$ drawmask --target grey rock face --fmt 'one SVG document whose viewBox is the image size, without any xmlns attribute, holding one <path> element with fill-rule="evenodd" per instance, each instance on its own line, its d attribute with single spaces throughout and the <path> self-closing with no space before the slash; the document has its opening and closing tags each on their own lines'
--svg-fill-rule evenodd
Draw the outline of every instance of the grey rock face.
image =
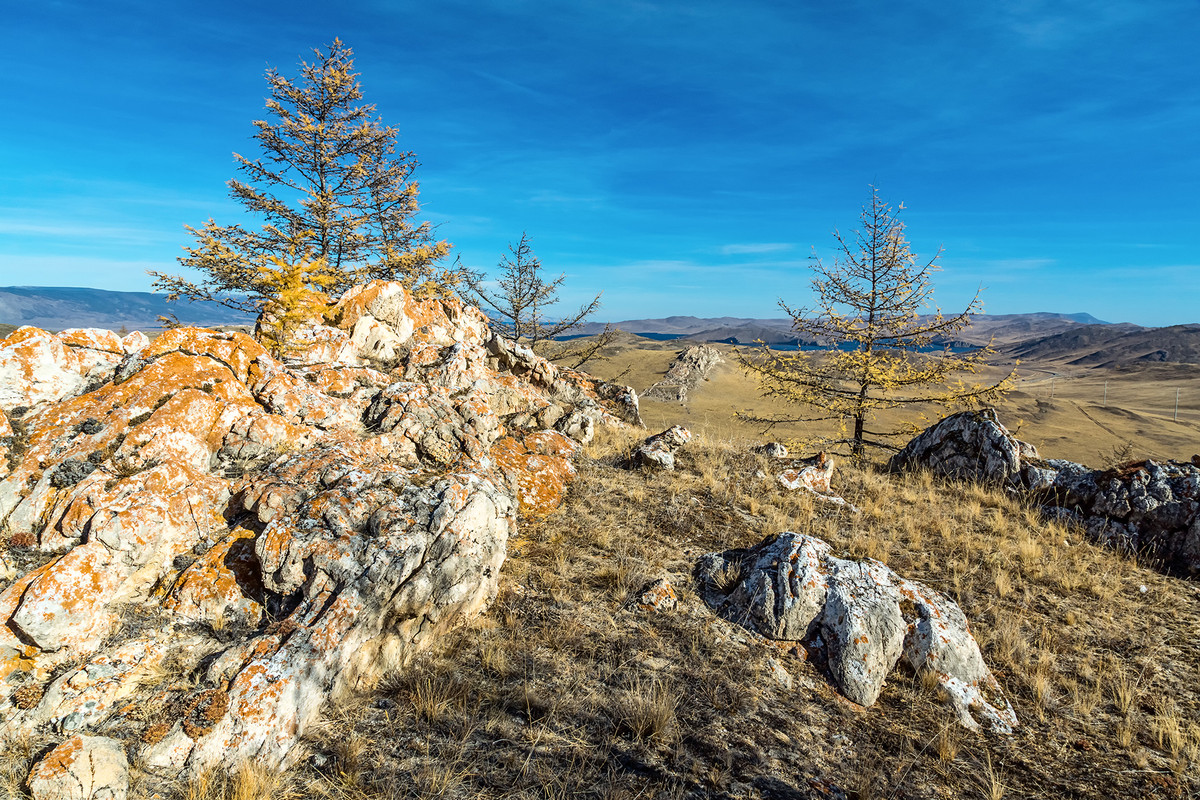
<svg viewBox="0 0 1200 800">
<path fill-rule="evenodd" d="M 886 677 L 901 655 L 906 631 L 906 622 L 900 611 L 898 595 L 889 570 L 877 561 L 858 562 L 846 561 L 837 564 L 828 577 L 829 588 L 821 623 L 823 637 L 827 645 L 828 664 L 835 683 L 846 697 L 862 705 L 873 705 L 881 691 Z"/>
<path fill-rule="evenodd" d="M 658 470 L 670 471 L 674 469 L 675 463 L 675 453 L 692 439 L 692 433 L 681 426 L 674 426 L 667 430 L 648 438 L 634 450 L 631 459 L 632 465 Z"/>
<path fill-rule="evenodd" d="M 707 554 L 698 560 L 695 571 L 704 601 L 719 614 L 770 639 L 799 642 L 823 655 L 837 690 L 856 703 L 869 706 L 877 700 L 889 672 L 903 659 L 915 670 L 933 672 L 963 725 L 974 729 L 982 725 L 1006 734 L 1018 725 L 1015 714 L 985 663 L 960 608 L 952 600 L 925 586 L 905 580 L 875 560 L 854 561 L 833 557 L 826 542 L 803 534 L 788 532 L 750 548 Z"/>
<path fill-rule="evenodd" d="M 1002 484 L 1019 472 L 1021 461 L 1021 443 L 1002 426 L 994 409 L 984 409 L 977 411 L 964 411 L 946 418 L 923 432 L 913 439 L 889 461 L 889 468 L 895 470 L 918 467 L 928 469 L 943 476 L 989 483 Z"/>
</svg>

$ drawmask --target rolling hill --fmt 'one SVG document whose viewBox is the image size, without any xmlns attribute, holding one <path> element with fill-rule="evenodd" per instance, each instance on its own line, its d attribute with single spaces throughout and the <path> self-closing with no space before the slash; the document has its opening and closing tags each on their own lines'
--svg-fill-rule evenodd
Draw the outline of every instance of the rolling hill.
<svg viewBox="0 0 1200 800">
<path fill-rule="evenodd" d="M 624 331 L 657 337 L 669 335 L 705 342 L 751 343 L 760 339 L 770 344 L 794 343 L 798 340 L 790 318 L 738 318 L 734 317 L 700 318 L 689 316 L 673 316 L 668 318 L 626 320 L 610 323 Z M 975 315 L 970 326 L 951 337 L 935 340 L 935 344 L 982 346 L 992 341 L 999 346 L 1062 332 L 1086 325 L 1110 325 L 1087 313 L 1034 312 L 1025 314 Z M 586 335 L 599 333 L 606 323 L 588 323 L 576 329 L 578 333 Z M 805 339 L 804 343 L 815 343 Z"/>
<path fill-rule="evenodd" d="M 182 323 L 208 326 L 253 324 L 254 318 L 213 303 L 167 302 L 163 295 L 143 292 L 120 292 L 78 287 L 46 287 L 14 286 L 0 288 L 0 323 L 16 326 L 29 325 L 51 330 L 79 327 L 146 329 L 159 327 L 158 317 L 175 314 Z"/>
<path fill-rule="evenodd" d="M 1031 339 L 1003 348 L 1001 354 L 1024 360 L 1055 361 L 1077 366 L 1099 366 L 1112 367 L 1151 363 L 1173 363 L 1200 364 L 1200 324 L 1181 325 L 1158 328 L 1148 328 L 1127 324 L 1113 325 L 1085 325 L 1056 334 Z"/>
</svg>

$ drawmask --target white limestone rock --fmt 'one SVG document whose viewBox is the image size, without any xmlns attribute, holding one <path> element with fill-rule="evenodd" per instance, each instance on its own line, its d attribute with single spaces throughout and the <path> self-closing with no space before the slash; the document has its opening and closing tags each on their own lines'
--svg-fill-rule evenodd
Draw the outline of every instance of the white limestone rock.
<svg viewBox="0 0 1200 800">
<path fill-rule="evenodd" d="M 108 737 L 75 735 L 53 749 L 35 765 L 27 781 L 27 785 L 34 800 L 126 800 L 129 786 L 128 763 L 121 743 Z"/>
<path fill-rule="evenodd" d="M 942 476 L 1003 485 L 1020 473 L 1022 445 L 1000 422 L 994 409 L 986 408 L 976 411 L 965 411 L 946 417 L 917 436 L 889 460 L 889 468 L 894 470 L 924 468 Z"/>
<path fill-rule="evenodd" d="M 694 569 L 704 601 L 722 616 L 769 639 L 796 642 L 823 655 L 836 689 L 852 701 L 868 706 L 876 702 L 888 674 L 901 659 L 914 670 L 932 671 L 948 696 L 961 723 L 969 728 L 984 726 L 1006 734 L 1018 725 L 1014 712 L 982 658 L 962 611 L 952 600 L 920 584 L 903 579 L 875 560 L 853 561 L 832 556 L 828 544 L 817 538 L 788 531 L 751 548 L 704 555 Z"/>
<path fill-rule="evenodd" d="M 706 379 L 715 366 L 723 361 L 718 350 L 708 345 L 694 345 L 680 352 L 670 365 L 664 378 L 650 386 L 642 396 L 657 400 L 673 402 L 686 402 L 689 392 Z"/>
<path fill-rule="evenodd" d="M 687 429 L 677 425 L 648 438 L 634 449 L 630 460 L 633 465 L 655 470 L 672 471 L 675 466 L 675 453 L 692 439 L 692 434 Z"/>
</svg>

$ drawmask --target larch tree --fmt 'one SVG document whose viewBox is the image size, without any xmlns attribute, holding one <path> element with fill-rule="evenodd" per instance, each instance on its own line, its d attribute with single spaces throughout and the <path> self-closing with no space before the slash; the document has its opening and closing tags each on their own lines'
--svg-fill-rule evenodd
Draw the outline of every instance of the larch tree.
<svg viewBox="0 0 1200 800">
<path fill-rule="evenodd" d="M 885 203 L 873 186 L 870 201 L 861 211 L 859 228 L 851 240 L 834 231 L 840 254 L 830 266 L 813 255 L 815 308 L 796 309 L 781 300 L 780 305 L 791 318 L 793 330 L 805 338 L 814 338 L 827 347 L 812 351 L 778 352 L 765 347 L 740 355 L 742 366 L 758 378 L 763 396 L 815 410 L 812 415 L 767 417 L 741 413 L 742 418 L 767 424 L 834 421 L 842 433 L 825 444 L 849 444 L 852 456 L 861 460 L 867 446 L 895 450 L 895 438 L 919 432 L 920 426 L 909 420 L 886 425 L 879 422 L 879 412 L 916 406 L 969 407 L 997 399 L 1007 388 L 1012 375 L 994 383 L 967 382 L 960 376 L 976 374 L 994 352 L 989 346 L 966 353 L 934 352 L 938 341 L 944 342 L 970 324 L 970 316 L 982 309 L 978 292 L 961 313 L 945 316 L 933 301 L 932 277 L 942 250 L 925 262 L 913 255 L 897 210 Z"/>
<path fill-rule="evenodd" d="M 198 283 L 183 276 L 152 272 L 155 289 L 166 292 L 168 299 L 208 300 L 243 311 L 256 312 L 271 298 L 263 295 L 259 269 L 273 258 L 301 252 L 307 262 L 323 262 L 330 296 L 335 298 L 356 283 L 376 278 L 400 281 L 419 292 L 441 292 L 456 287 L 461 277 L 455 269 L 438 268 L 451 247 L 446 241 L 434 241 L 431 224 L 413 222 L 418 210 L 418 184 L 411 178 L 418 163 L 413 152 L 397 152 L 397 129 L 381 124 L 373 104 L 365 104 L 350 49 L 337 39 L 325 50 L 316 49 L 313 63 L 301 62 L 299 79 L 288 78 L 272 68 L 266 72 L 271 94 L 266 103 L 267 118 L 254 121 L 261 157 L 253 159 L 234 153 L 239 177 L 229 181 L 231 195 L 260 225 L 221 224 L 211 218 L 200 228 L 187 227 L 195 240 L 178 262 L 202 275 Z"/>
<path fill-rule="evenodd" d="M 296 257 L 294 250 L 287 258 L 272 255 L 267 258 L 268 264 L 259 267 L 254 287 L 261 296 L 270 298 L 263 305 L 258 325 L 258 336 L 278 359 L 288 358 L 304 347 L 294 339 L 297 331 L 315 320 L 319 321 L 328 301 L 328 295 L 322 290 L 336 283 L 337 279 L 323 259 L 308 260 Z"/>
<path fill-rule="evenodd" d="M 503 256 L 497 267 L 496 290 L 486 288 L 486 276 L 479 272 L 467 272 L 464 281 L 492 321 L 492 328 L 504 336 L 537 349 L 555 337 L 566 333 L 583 323 L 600 308 L 600 293 L 568 317 L 552 318 L 548 310 L 558 302 L 558 290 L 565 280 L 565 273 L 547 282 L 543 276 L 541 260 L 535 256 L 527 233 L 523 232 L 521 239 L 516 245 L 509 244 L 509 253 Z M 616 331 L 606 325 L 604 331 L 589 342 L 551 354 L 557 361 L 568 360 L 574 368 L 583 365 L 614 339 Z"/>
</svg>

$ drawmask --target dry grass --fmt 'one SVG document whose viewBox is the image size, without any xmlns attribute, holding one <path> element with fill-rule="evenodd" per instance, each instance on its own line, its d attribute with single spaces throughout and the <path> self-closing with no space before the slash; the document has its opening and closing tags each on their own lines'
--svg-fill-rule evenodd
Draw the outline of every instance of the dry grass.
<svg viewBox="0 0 1200 800">
<path fill-rule="evenodd" d="M 985 752 L 985 762 L 979 776 L 979 787 L 981 796 L 987 800 L 1003 800 L 1006 794 L 1006 788 L 1001 779 L 999 771 L 993 763 L 991 752 Z"/>
<path fill-rule="evenodd" d="M 295 788 L 290 777 L 261 767 L 252 763 L 246 763 L 233 770 L 212 769 L 204 772 L 187 782 L 180 788 L 178 796 L 181 800 L 291 800 L 302 796 Z"/>
<path fill-rule="evenodd" d="M 960 748 L 960 733 L 955 722 L 942 723 L 937 736 L 937 755 L 943 764 L 949 764 L 957 759 Z"/>
<path fill-rule="evenodd" d="M 614 699 L 614 715 L 618 728 L 632 734 L 639 743 L 673 741 L 678 735 L 678 724 L 676 713 L 680 701 L 675 691 L 667 682 L 656 677 L 645 678 L 635 677 L 629 687 L 619 691 Z"/>
<path fill-rule="evenodd" d="M 34 736 L 27 731 L 22 730 L 11 734 L 6 734 L 0 741 L 0 795 L 9 798 L 25 797 L 25 781 L 33 765 L 55 741 L 51 738 Z"/>
<path fill-rule="evenodd" d="M 307 742 L 314 756 L 292 773 L 300 794 L 330 798 L 737 797 L 816 796 L 813 786 L 834 785 L 850 797 L 1114 798 L 1200 795 L 1199 654 L 1192 644 L 1200 617 L 1200 596 L 1193 587 L 1098 546 L 999 493 L 922 474 L 899 476 L 839 467 L 834 487 L 862 510 L 857 516 L 755 476 L 774 465 L 750 451 L 733 428 L 711 425 L 682 454 L 675 474 L 653 474 L 617 469 L 639 432 L 604 431 L 584 450 L 579 479 L 562 508 L 542 521 L 524 523 L 502 572 L 499 598 L 485 616 L 379 683 L 378 687 L 331 710 Z M 691 587 L 691 566 L 702 553 L 749 545 L 786 529 L 821 536 L 842 554 L 868 555 L 951 596 L 961 605 L 988 661 L 1015 706 L 1023 727 L 1010 738 L 958 728 L 930 676 L 895 674 L 873 709 L 854 708 L 835 694 L 819 665 L 718 619 L 700 604 Z M 632 592 L 659 575 L 668 575 L 681 597 L 678 610 L 662 613 L 625 610 Z M 773 677 L 772 664 L 782 665 L 793 681 L 789 690 Z"/>
<path fill-rule="evenodd" d="M 1137 457 L 1189 458 L 1200 435 L 1200 377 L 1190 364 L 1147 365 L 1138 369 L 1082 369 L 1063 363 L 1025 363 L 1020 366 L 1017 386 L 999 406 L 1002 419 L 1025 440 L 1037 446 L 1043 457 L 1064 458 L 1100 466 L 1126 452 L 1132 442 L 1136 442 Z M 726 362 L 716 367 L 710 378 L 692 391 L 686 405 L 643 399 L 642 410 L 648 426 L 658 431 L 678 422 L 693 428 L 725 425 L 735 410 L 769 417 L 781 411 L 773 402 L 760 397 L 754 382 L 738 369 L 729 345 L 712 344 L 726 356 Z M 662 377 L 679 346 L 675 343 L 652 344 L 644 342 L 626 344 L 608 361 L 591 366 L 596 375 L 608 379 L 624 373 L 621 383 L 628 383 L 640 392 Z M 836 433 L 836 428 L 784 423 L 763 436 L 786 442 L 803 441 Z M 887 428 L 912 419 L 911 414 L 924 414 L 931 422 L 944 415 L 943 409 L 917 407 L 904 412 L 884 414 L 877 428 Z M 1012 367 L 1000 365 L 987 370 L 977 377 L 985 382 L 1003 377 Z M 1181 388 L 1186 400 L 1177 422 L 1173 418 L 1174 388 Z M 1109 384 L 1107 405 L 1103 401 L 1104 384 Z M 748 428 L 742 432 L 752 436 L 760 431 Z M 1054 384 L 1054 398 L 1050 397 L 1051 379 Z"/>
</svg>

